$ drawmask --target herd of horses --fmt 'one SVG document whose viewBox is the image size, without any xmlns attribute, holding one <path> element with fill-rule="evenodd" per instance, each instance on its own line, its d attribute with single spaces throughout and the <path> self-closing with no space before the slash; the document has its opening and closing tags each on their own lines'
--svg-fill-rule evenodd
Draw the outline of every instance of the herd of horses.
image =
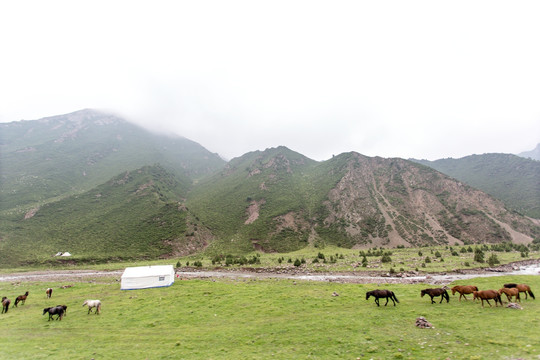
<svg viewBox="0 0 540 360">
<path fill-rule="evenodd" d="M 479 290 L 477 286 L 471 285 L 457 285 L 451 288 L 452 294 L 459 293 L 459 302 L 463 296 L 467 301 L 466 295 L 473 294 L 473 300 L 480 299 L 484 308 L 484 299 L 490 307 L 492 306 L 489 300 L 494 300 L 496 307 L 498 302 L 502 307 L 503 305 L 500 295 L 505 294 L 509 302 L 514 298 L 521 303 L 520 293 L 524 293 L 526 299 L 530 296 L 535 299 L 534 293 L 530 290 L 532 289 L 526 284 L 507 283 L 502 286 L 504 287 L 498 290 Z M 385 307 L 391 299 L 395 307 L 399 302 L 393 291 L 381 289 L 366 292 L 366 300 L 373 296 L 377 305 L 380 306 L 379 301 L 380 298 L 386 298 Z M 440 288 L 430 288 L 421 290 L 421 297 L 428 295 L 431 299 L 431 304 L 435 303 L 434 298 L 441 296 L 440 304 L 445 300 L 449 303 L 450 298 L 448 292 L 448 287 Z"/>
<path fill-rule="evenodd" d="M 44 308 L 43 313 L 44 316 L 47 312 L 49 315 L 48 321 L 53 320 L 62 320 L 63 316 L 67 315 L 67 305 L 56 305 L 58 306 Z M 88 314 L 90 314 L 94 308 L 96 309 L 95 314 L 100 314 L 101 310 L 101 300 L 85 300 L 82 306 L 88 306 Z M 26 300 L 29 296 L 29 292 L 27 290 L 24 295 L 21 295 L 16 298 L 14 304 L 15 308 L 19 304 L 24 305 Z M 1 301 L 2 305 L 2 314 L 8 312 L 11 302 L 8 298 L 4 296 Z M 46 291 L 46 296 L 49 300 L 52 296 L 53 289 L 49 287 Z M 56 319 L 54 319 L 53 315 L 56 315 Z"/>
</svg>

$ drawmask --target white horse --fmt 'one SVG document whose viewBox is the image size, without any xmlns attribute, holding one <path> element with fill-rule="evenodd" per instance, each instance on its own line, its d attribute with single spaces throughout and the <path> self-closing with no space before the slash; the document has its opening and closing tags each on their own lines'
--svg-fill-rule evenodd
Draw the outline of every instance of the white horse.
<svg viewBox="0 0 540 360">
<path fill-rule="evenodd" d="M 96 314 L 99 314 L 101 309 L 101 304 L 100 300 L 85 300 L 82 306 L 88 306 L 88 314 L 91 313 L 92 308 L 96 307 Z"/>
</svg>

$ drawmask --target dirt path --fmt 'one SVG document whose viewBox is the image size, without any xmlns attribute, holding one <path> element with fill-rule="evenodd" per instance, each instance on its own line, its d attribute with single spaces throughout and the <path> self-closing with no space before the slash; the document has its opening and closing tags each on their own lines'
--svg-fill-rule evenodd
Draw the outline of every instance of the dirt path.
<svg viewBox="0 0 540 360">
<path fill-rule="evenodd" d="M 451 273 L 427 274 L 404 273 L 393 276 L 387 276 L 386 274 L 358 272 L 354 273 L 313 273 L 292 269 L 254 269 L 250 268 L 238 269 L 201 270 L 195 269 L 179 269 L 176 273 L 178 278 L 185 279 L 223 278 L 234 279 L 264 279 L 275 278 L 296 280 L 338 282 L 345 283 L 378 283 L 382 284 L 403 283 L 416 283 L 447 284 L 457 280 L 479 277 L 510 275 L 538 275 L 540 271 L 540 260 L 536 259 L 508 264 L 496 268 L 484 269 L 463 270 Z M 84 270 L 51 270 L 49 271 L 36 271 L 20 273 L 0 274 L 0 281 L 16 283 L 30 281 L 52 281 L 56 282 L 67 281 L 90 281 L 97 278 L 114 277 L 118 282 L 124 270 L 108 271 Z"/>
</svg>

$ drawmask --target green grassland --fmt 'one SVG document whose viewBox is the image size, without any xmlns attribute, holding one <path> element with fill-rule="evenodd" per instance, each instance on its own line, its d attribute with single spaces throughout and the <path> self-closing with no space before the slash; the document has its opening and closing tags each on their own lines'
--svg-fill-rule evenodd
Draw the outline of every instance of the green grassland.
<svg viewBox="0 0 540 360">
<path fill-rule="evenodd" d="M 523 311 L 499 307 L 482 307 L 477 301 L 457 301 L 457 296 L 451 296 L 450 303 L 430 304 L 429 298 L 419 296 L 421 289 L 432 286 L 426 284 L 381 286 L 395 291 L 400 302 L 397 306 L 377 307 L 372 300 L 365 301 L 365 292 L 377 288 L 376 284 L 365 285 L 285 280 L 177 280 L 172 287 L 129 291 L 120 291 L 118 278 L 98 278 L 79 282 L 42 282 L 0 283 L 0 295 L 13 299 L 26 291 L 30 292 L 27 303 L 0 315 L 2 334 L 0 338 L 0 359 L 40 359 L 44 358 L 67 359 L 342 359 L 416 359 L 420 358 L 439 359 L 530 359 L 539 357 L 540 300 L 522 300 Z M 503 276 L 455 282 L 474 284 L 481 289 L 497 289 L 507 282 L 527 283 L 538 293 L 540 276 Z M 67 316 L 61 321 L 47 321 L 47 315 L 42 315 L 43 308 L 65 303 L 68 307 Z M 87 309 L 81 306 L 84 300 L 99 298 L 103 304 L 101 315 L 87 314 Z M 433 329 L 420 329 L 415 326 L 415 319 L 422 315 L 434 325 Z M 44 292 L 47 287 L 54 288 L 53 299 L 47 299 Z M 63 289 L 59 287 L 68 284 L 73 286 Z"/>
</svg>

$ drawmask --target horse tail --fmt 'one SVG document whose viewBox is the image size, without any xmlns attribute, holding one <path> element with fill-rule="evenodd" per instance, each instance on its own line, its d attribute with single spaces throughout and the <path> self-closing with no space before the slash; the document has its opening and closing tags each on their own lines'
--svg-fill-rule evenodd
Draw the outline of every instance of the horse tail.
<svg viewBox="0 0 540 360">
<path fill-rule="evenodd" d="M 20 301 L 19 298 L 16 298 L 14 305 L 16 308 L 19 301 Z"/>
<path fill-rule="evenodd" d="M 399 301 L 393 292 L 392 291 L 392 296 L 394 300 L 398 303 L 399 303 Z"/>
<path fill-rule="evenodd" d="M 528 293 L 533 299 L 535 299 L 535 297 L 532 291 L 531 291 L 529 288 Z"/>
</svg>

